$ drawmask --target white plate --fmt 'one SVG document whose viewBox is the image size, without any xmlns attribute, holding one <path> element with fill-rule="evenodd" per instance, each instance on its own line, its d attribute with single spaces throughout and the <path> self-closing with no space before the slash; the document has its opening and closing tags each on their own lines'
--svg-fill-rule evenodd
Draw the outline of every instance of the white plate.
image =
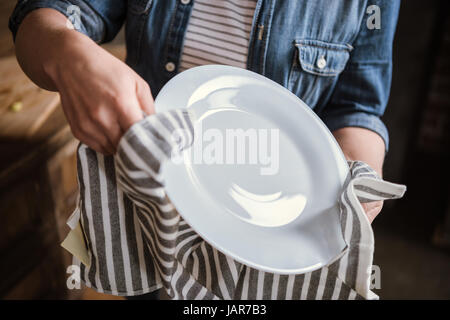
<svg viewBox="0 0 450 320">
<path fill-rule="evenodd" d="M 318 269 L 339 257 L 346 247 L 339 222 L 338 198 L 348 171 L 348 166 L 340 149 L 332 135 L 323 123 L 307 105 L 285 88 L 262 76 L 247 70 L 227 66 L 210 65 L 193 68 L 177 75 L 164 86 L 155 101 L 156 112 L 179 108 L 190 108 L 195 115 L 195 127 L 196 136 L 193 146 L 184 153 L 184 160 L 180 163 L 169 161 L 163 165 L 162 170 L 168 195 L 185 221 L 208 242 L 222 252 L 249 266 L 264 271 L 282 274 L 300 274 Z M 240 144 L 235 140 L 235 157 L 231 157 L 231 136 L 240 128 L 248 137 Z M 244 159 L 237 160 L 237 145 L 242 147 Z M 220 156 L 220 140 L 223 144 L 223 157 Z M 228 142 L 229 150 L 225 151 Z"/>
</svg>

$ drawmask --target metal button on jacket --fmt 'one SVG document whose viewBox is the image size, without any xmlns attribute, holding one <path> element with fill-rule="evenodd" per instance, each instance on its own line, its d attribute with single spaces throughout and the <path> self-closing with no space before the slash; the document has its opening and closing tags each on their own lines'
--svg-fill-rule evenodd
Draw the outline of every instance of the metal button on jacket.
<svg viewBox="0 0 450 320">
<path fill-rule="evenodd" d="M 323 69 L 326 66 L 327 62 L 325 58 L 323 57 L 325 56 L 320 56 L 318 60 L 317 61 L 317 66 L 319 69 Z"/>
<path fill-rule="evenodd" d="M 175 64 L 173 62 L 169 62 L 165 65 L 165 69 L 169 72 L 173 72 L 175 69 Z"/>
</svg>

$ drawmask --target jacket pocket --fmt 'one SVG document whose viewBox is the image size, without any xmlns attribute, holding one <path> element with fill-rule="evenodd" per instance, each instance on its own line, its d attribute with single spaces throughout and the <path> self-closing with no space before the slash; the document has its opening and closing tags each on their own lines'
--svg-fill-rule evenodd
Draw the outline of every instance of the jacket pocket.
<svg viewBox="0 0 450 320">
<path fill-rule="evenodd" d="M 350 52 L 353 48 L 348 44 L 333 43 L 316 40 L 294 40 L 294 56 L 289 76 L 288 88 L 303 100 L 307 104 L 312 108 L 317 109 L 324 105 L 330 96 L 340 73 L 344 70 L 347 63 L 350 57 Z"/>
</svg>

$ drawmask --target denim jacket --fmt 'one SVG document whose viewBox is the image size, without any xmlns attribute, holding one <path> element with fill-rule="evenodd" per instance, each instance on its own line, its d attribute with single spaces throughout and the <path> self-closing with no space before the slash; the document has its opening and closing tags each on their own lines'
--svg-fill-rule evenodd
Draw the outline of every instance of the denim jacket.
<svg viewBox="0 0 450 320">
<path fill-rule="evenodd" d="M 388 132 L 380 118 L 383 114 L 389 97 L 392 71 L 392 44 L 401 0 L 258 0 L 254 14 L 249 46 L 247 68 L 279 83 L 297 95 L 318 114 L 331 131 L 345 127 L 361 127 L 377 132 L 383 139 L 388 148 Z M 166 82 L 177 74 L 182 52 L 184 37 L 194 0 L 19 0 L 10 20 L 10 27 L 14 36 L 25 15 L 36 8 L 54 8 L 72 20 L 79 9 L 78 30 L 100 44 L 111 41 L 126 22 L 127 63 L 148 82 L 155 97 Z"/>
</svg>

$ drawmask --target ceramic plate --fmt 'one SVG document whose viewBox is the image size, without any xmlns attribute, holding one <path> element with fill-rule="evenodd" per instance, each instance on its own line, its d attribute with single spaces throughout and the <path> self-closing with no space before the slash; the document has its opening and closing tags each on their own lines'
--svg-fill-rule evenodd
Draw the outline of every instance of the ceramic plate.
<svg viewBox="0 0 450 320">
<path fill-rule="evenodd" d="M 338 198 L 348 171 L 348 165 L 337 143 L 327 128 L 311 109 L 296 96 L 280 85 L 262 76 L 247 70 L 227 66 L 209 65 L 190 69 L 176 76 L 165 85 L 155 100 L 156 113 L 176 108 L 189 108 L 195 116 L 194 126 L 195 136 L 193 147 L 183 152 L 182 161 L 168 161 L 161 167 L 168 195 L 185 221 L 208 242 L 222 252 L 249 266 L 264 271 L 282 274 L 297 274 L 313 271 L 329 263 L 341 255 L 346 246 L 342 236 L 339 220 Z"/>
</svg>

